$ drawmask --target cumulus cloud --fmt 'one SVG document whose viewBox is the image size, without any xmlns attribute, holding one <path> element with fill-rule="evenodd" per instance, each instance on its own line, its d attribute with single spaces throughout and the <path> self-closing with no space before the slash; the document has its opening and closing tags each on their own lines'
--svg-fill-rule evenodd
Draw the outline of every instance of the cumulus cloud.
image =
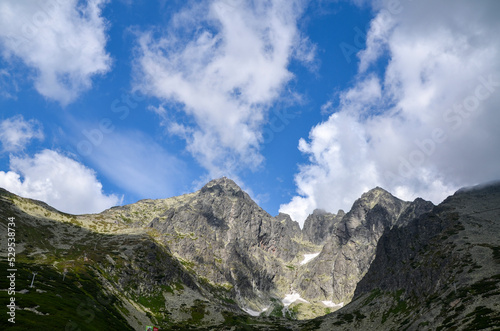
<svg viewBox="0 0 500 331">
<path fill-rule="evenodd" d="M 280 211 L 291 214 L 295 220 L 303 222 L 306 216 L 317 207 L 335 212 L 338 208 L 349 209 L 353 201 L 365 191 L 378 185 L 407 200 L 420 196 L 438 203 L 459 187 L 500 178 L 499 130 L 500 116 L 498 110 L 500 103 L 500 41 L 497 37 L 500 29 L 497 15 L 500 11 L 500 4 L 496 1 L 484 1 L 479 4 L 466 1 L 400 1 L 395 8 L 394 1 L 374 1 L 376 12 L 367 36 L 366 49 L 359 52 L 359 73 L 353 86 L 340 94 L 339 105 L 328 119 L 312 129 L 307 140 L 301 139 L 299 149 L 309 157 L 309 163 L 301 166 L 295 178 L 298 194 L 287 204 L 281 206 Z M 380 70 L 380 59 L 388 59 L 387 65 Z"/>
<path fill-rule="evenodd" d="M 43 139 L 44 137 L 41 124 L 37 121 L 33 119 L 25 121 L 22 115 L 18 115 L 4 120 L 0 122 L 0 141 L 2 146 L 2 150 L 8 152 L 13 152 L 22 151 L 32 139 Z"/>
<path fill-rule="evenodd" d="M 90 0 L 84 1 L 72 0 L 64 1 L 56 0 L 40 1 L 18 0 L 5 0 L 0 3 L 0 42 L 2 55 L 5 59 L 20 58 L 25 65 L 34 70 L 34 84 L 37 91 L 44 96 L 57 101 L 64 105 L 73 101 L 84 91 L 91 87 L 93 76 L 107 72 L 110 68 L 111 60 L 105 50 L 106 40 L 106 24 L 101 15 L 102 8 L 107 0 Z"/>
<path fill-rule="evenodd" d="M 10 164 L 11 171 L 6 172 L 0 171 L 0 186 L 15 194 L 25 197 L 41 200 L 62 211 L 75 214 L 90 213 L 96 213 L 120 203 L 120 199 L 114 195 L 107 195 L 103 193 L 101 184 L 97 179 L 94 171 L 68 157 L 51 150 L 44 150 L 33 157 L 11 157 Z"/>
<path fill-rule="evenodd" d="M 263 158 L 258 149 L 263 140 L 262 126 L 266 119 L 269 107 L 282 97 L 284 87 L 294 76 L 287 68 L 292 58 L 314 65 L 314 45 L 300 36 L 296 24 L 303 8 L 302 0 L 245 1 L 218 0 L 199 3 L 180 12 L 172 19 L 171 24 L 160 36 L 152 31 L 140 34 L 137 61 L 137 88 L 164 101 L 161 114 L 168 131 L 186 140 L 187 148 L 212 177 L 233 173 L 236 169 L 253 169 L 261 164 Z M 176 119 L 178 109 L 192 122 L 187 125 L 184 117 L 182 124 Z"/>
</svg>

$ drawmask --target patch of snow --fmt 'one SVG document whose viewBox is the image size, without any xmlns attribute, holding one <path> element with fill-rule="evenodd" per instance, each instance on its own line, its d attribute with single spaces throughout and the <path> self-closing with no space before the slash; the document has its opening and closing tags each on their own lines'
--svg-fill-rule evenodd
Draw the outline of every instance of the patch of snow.
<svg viewBox="0 0 500 331">
<path fill-rule="evenodd" d="M 323 304 L 328 307 L 333 308 L 340 307 L 340 308 L 344 306 L 344 303 L 342 302 L 338 304 L 335 303 L 331 301 L 322 301 Z"/>
<path fill-rule="evenodd" d="M 259 316 L 260 314 L 266 311 L 267 311 L 270 306 L 269 306 L 265 308 L 261 311 L 260 312 L 252 310 L 253 309 L 247 308 L 242 308 L 242 310 L 246 312 L 248 314 L 255 317 Z"/>
<path fill-rule="evenodd" d="M 105 257 L 112 265 L 116 265 L 116 262 L 112 259 L 110 255 L 106 254 Z"/>
<path fill-rule="evenodd" d="M 309 262 L 313 259 L 317 257 L 320 253 L 319 251 L 318 253 L 308 254 L 304 254 L 304 259 L 301 263 L 300 261 L 300 265 L 303 265 Z"/>
<path fill-rule="evenodd" d="M 38 306 L 32 307 L 34 308 L 25 307 L 24 310 L 30 311 L 38 315 L 49 315 L 49 313 L 44 314 L 44 313 L 38 311 L 37 308 L 41 307 L 37 305 Z"/>
<path fill-rule="evenodd" d="M 248 314 L 252 316 L 256 317 L 260 315 L 260 312 L 252 310 L 253 309 L 247 308 L 242 308 L 243 312 L 244 311 Z"/>
<path fill-rule="evenodd" d="M 309 303 L 308 301 L 301 298 L 300 294 L 294 291 L 290 294 L 287 294 L 283 300 L 282 301 L 282 302 L 286 308 L 287 307 L 291 304 L 297 301 L 303 302 L 305 303 Z"/>
</svg>

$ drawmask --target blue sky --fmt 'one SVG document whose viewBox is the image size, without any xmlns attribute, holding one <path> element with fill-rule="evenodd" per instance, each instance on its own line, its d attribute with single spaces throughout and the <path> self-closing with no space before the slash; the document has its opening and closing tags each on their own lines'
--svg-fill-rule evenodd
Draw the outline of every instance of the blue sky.
<svg viewBox="0 0 500 331">
<path fill-rule="evenodd" d="M 364 192 L 378 185 L 409 201 L 419 196 L 437 203 L 460 187 L 500 178 L 499 127 L 500 82 L 498 3 L 494 1 L 419 1 L 399 0 L 315 1 L 297 0 L 121 1 L 22 1 L 6 0 L 0 6 L 0 186 L 22 196 L 43 200 L 59 209 L 71 213 L 98 212 L 113 205 L 131 203 L 144 198 L 165 198 L 194 191 L 211 179 L 226 176 L 236 180 L 268 213 L 286 212 L 301 223 L 316 207 L 335 212 L 340 208 L 347 209 Z"/>
</svg>

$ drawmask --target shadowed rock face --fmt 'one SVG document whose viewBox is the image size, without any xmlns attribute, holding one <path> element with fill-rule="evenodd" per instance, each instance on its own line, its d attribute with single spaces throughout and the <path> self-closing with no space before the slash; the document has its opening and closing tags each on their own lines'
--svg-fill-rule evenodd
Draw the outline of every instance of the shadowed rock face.
<svg viewBox="0 0 500 331">
<path fill-rule="evenodd" d="M 434 329 L 457 329 L 461 330 L 494 329 L 500 325 L 500 244 L 498 237 L 500 230 L 500 183 L 460 190 L 430 211 L 413 218 L 408 218 L 383 234 L 378 243 L 375 258 L 366 274 L 356 287 L 353 301 L 347 306 L 333 314 L 319 319 L 314 323 L 317 330 L 351 330 L 354 324 L 360 329 L 404 329 L 411 330 Z M 407 211 L 410 215 L 420 208 L 426 208 L 426 202 L 415 201 L 418 205 Z M 347 316 L 351 322 L 345 322 Z"/>
<path fill-rule="evenodd" d="M 321 245 L 325 243 L 331 236 L 334 232 L 335 227 L 342 219 L 345 214 L 344 210 L 339 210 L 337 214 L 329 213 L 323 210 L 315 209 L 313 214 L 309 215 L 305 221 L 302 231 L 305 239 L 317 245 Z"/>
<path fill-rule="evenodd" d="M 367 275 L 358 285 L 355 295 L 359 296 L 376 288 L 383 290 L 392 291 L 403 289 L 407 293 L 412 293 L 420 297 L 431 294 L 444 287 L 448 287 L 450 281 L 454 281 L 456 287 L 460 282 L 457 277 L 457 269 L 453 267 L 467 254 L 458 254 L 462 251 L 458 246 L 466 247 L 471 246 L 482 240 L 489 242 L 500 227 L 500 186 L 492 186 L 476 190 L 463 190 L 448 198 L 441 204 L 431 211 L 409 221 L 406 226 L 396 228 L 384 234 L 380 240 L 377 249 L 377 256 Z M 429 262 L 424 255 L 429 254 L 428 245 L 432 245 L 438 250 L 434 252 L 432 268 L 404 268 L 405 263 L 410 262 L 414 265 Z M 406 269 L 408 272 L 399 272 Z M 487 243 L 482 247 L 488 247 Z"/>
<path fill-rule="evenodd" d="M 330 232 L 319 256 L 308 264 L 308 268 L 302 272 L 294 283 L 304 294 L 306 298 L 322 298 L 322 300 L 346 304 L 351 300 L 358 282 L 364 276 L 375 256 L 376 247 L 379 239 L 385 231 L 400 223 L 406 223 L 408 219 L 427 211 L 433 207 L 432 203 L 419 199 L 411 203 L 400 200 L 381 188 L 376 188 L 364 194 L 353 205 L 352 209 L 339 220 L 338 216 L 325 213 L 317 213 L 308 217 L 310 223 L 328 224 Z"/>
</svg>

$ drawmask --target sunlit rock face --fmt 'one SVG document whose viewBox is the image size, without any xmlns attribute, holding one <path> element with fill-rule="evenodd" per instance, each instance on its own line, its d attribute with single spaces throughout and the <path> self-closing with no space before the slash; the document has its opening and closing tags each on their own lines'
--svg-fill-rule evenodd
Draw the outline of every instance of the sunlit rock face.
<svg viewBox="0 0 500 331">
<path fill-rule="evenodd" d="M 229 288 L 230 296 L 243 310 L 270 314 L 276 310 L 266 308 L 282 305 L 283 298 L 293 295 L 300 295 L 303 301 L 289 303 L 294 312 L 294 318 L 312 318 L 337 309 L 351 300 L 357 283 L 365 274 L 373 259 L 378 240 L 385 230 L 431 208 L 432 204 L 419 200 L 412 203 L 399 200 L 381 188 L 376 188 L 362 195 L 347 214 L 343 211 L 333 214 L 318 209 L 306 219 L 303 230 L 286 213 L 273 217 L 259 207 L 242 189 L 227 177 L 211 181 L 195 193 L 163 200 L 144 200 L 132 205 L 112 209 L 102 214 L 122 222 L 126 219 L 130 227 L 155 229 L 159 234 L 158 240 L 172 251 L 174 255 L 189 265 L 191 270 L 212 284 Z"/>
</svg>

